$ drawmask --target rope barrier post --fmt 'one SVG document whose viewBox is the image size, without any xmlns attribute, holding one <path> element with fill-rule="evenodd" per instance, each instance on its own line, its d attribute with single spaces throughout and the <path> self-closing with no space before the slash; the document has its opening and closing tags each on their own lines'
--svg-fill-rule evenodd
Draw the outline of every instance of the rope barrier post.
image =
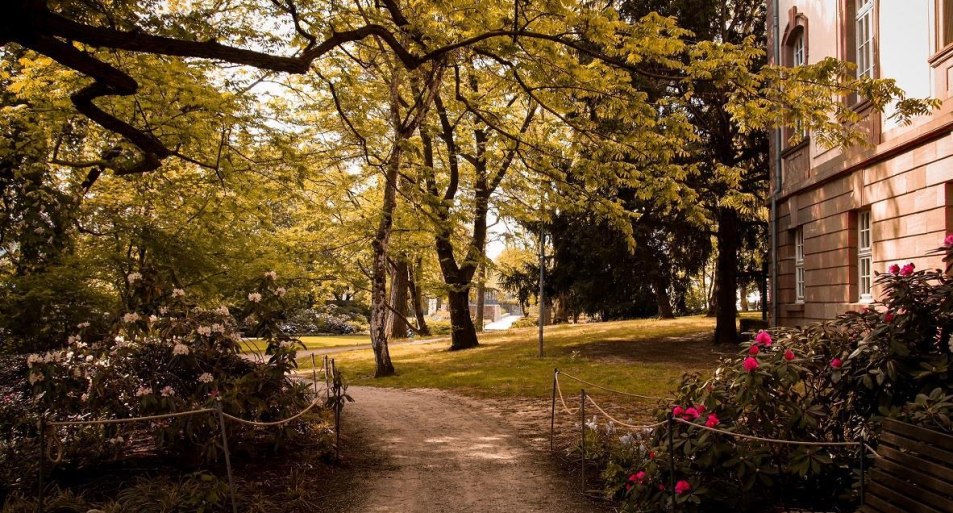
<svg viewBox="0 0 953 513">
<path fill-rule="evenodd" d="M 676 501 L 675 480 L 676 474 L 674 444 L 674 431 L 675 421 L 673 412 L 669 412 L 668 419 L 668 446 L 670 462 L 670 483 L 672 506 L 671 512 L 676 512 Z"/>
<path fill-rule="evenodd" d="M 585 495 L 586 479 L 585 473 L 586 471 L 586 429 L 585 408 L 586 394 L 585 389 L 582 389 L 580 393 L 580 408 L 581 430 L 582 435 L 581 440 L 581 492 Z"/>
<path fill-rule="evenodd" d="M 342 398 L 339 384 L 336 378 L 337 374 L 335 361 L 332 357 L 331 361 L 331 368 L 335 378 L 333 382 L 335 399 L 334 404 L 335 428 L 335 451 L 336 459 L 339 459 L 340 447 L 341 423 L 341 416 Z"/>
<path fill-rule="evenodd" d="M 329 370 L 329 358 L 326 354 L 323 359 L 324 359 L 324 373 L 326 392 L 326 399 L 330 401 L 330 393 Z"/>
<path fill-rule="evenodd" d="M 225 458 L 230 497 L 232 509 L 232 513 L 237 513 L 237 505 L 235 495 L 235 489 L 229 451 L 224 418 L 221 401 L 218 401 L 215 408 L 219 421 L 221 432 L 223 450 Z"/>
<path fill-rule="evenodd" d="M 38 478 L 37 513 L 43 513 L 44 509 L 44 470 L 45 464 L 44 450 L 46 442 L 45 438 L 46 432 L 46 421 L 45 416 L 41 415 L 38 425 L 39 433 L 39 443 Z"/>
<path fill-rule="evenodd" d="M 860 458 L 859 462 L 860 478 L 860 505 L 863 506 L 865 498 L 865 470 L 866 448 L 866 440 L 867 438 L 866 433 L 862 433 L 860 441 L 859 452 Z"/>
<path fill-rule="evenodd" d="M 316 362 L 314 353 L 311 353 L 312 371 L 313 388 L 316 398 L 318 393 L 318 388 L 316 374 Z"/>
<path fill-rule="evenodd" d="M 558 368 L 555 368 L 553 376 L 552 397 L 551 420 L 551 452 L 554 452 L 554 444 L 555 422 L 556 400 L 556 396 L 558 383 L 557 380 L 557 376 L 559 372 Z"/>
</svg>

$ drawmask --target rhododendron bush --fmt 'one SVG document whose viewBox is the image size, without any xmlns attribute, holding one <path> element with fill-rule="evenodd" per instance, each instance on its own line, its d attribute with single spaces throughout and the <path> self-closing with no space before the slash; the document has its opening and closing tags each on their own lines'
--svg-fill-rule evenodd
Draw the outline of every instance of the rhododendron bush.
<svg viewBox="0 0 953 513">
<path fill-rule="evenodd" d="M 59 421 L 128 418 L 219 407 L 226 413 L 249 420 L 272 421 L 292 416 L 310 404 L 309 385 L 292 380 L 287 373 L 295 367 L 295 351 L 304 345 L 280 331 L 283 289 L 275 286 L 275 275 L 266 274 L 241 311 L 242 320 L 268 342 L 265 363 L 241 357 L 237 322 L 226 307 L 200 307 L 190 303 L 186 291 L 174 288 L 163 302 L 122 315 L 112 332 L 106 337 L 91 335 L 88 325 L 80 324 L 62 349 L 20 357 L 4 380 L 8 384 L 15 379 L 23 385 L 8 392 L 0 405 L 1 467 L 21 469 L 36 462 L 36 428 L 39 417 Z M 134 449 L 144 449 L 198 463 L 216 460 L 220 455 L 220 433 L 217 415 L 208 413 L 138 423 L 101 426 L 65 426 L 47 432 L 52 441 L 49 451 L 62 469 L 115 458 Z M 273 446 L 301 434 L 314 439 L 311 425 L 304 419 L 279 428 L 257 430 L 233 423 L 227 424 L 229 440 L 246 451 L 263 444 Z M 2 476 L 7 487 L 19 476 Z"/>
<path fill-rule="evenodd" d="M 856 504 L 859 481 L 859 452 L 856 446 L 788 445 L 742 439 L 700 428 L 705 427 L 764 438 L 816 442 L 840 442 L 866 440 L 875 447 L 883 417 L 894 417 L 940 431 L 953 431 L 953 389 L 950 336 L 953 329 L 953 277 L 940 270 L 917 270 L 912 263 L 893 266 L 878 276 L 882 302 L 824 323 L 759 333 L 751 342 L 743 344 L 737 356 L 725 358 L 712 376 L 687 375 L 678 389 L 674 403 L 661 405 L 656 413 L 659 422 L 671 415 L 683 421 L 673 423 L 674 455 L 668 449 L 669 430 L 665 425 L 647 436 L 643 450 L 616 443 L 605 460 L 603 476 L 612 495 L 623 500 L 630 511 L 667 511 L 671 500 L 669 467 L 674 456 L 678 511 L 752 511 L 778 504 L 849 507 Z M 948 266 L 953 260 L 953 236 L 940 249 Z"/>
</svg>

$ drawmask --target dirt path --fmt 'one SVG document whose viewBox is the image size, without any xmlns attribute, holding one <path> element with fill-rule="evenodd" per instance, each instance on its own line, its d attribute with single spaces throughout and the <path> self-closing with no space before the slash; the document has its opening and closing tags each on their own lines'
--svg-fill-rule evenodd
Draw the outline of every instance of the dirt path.
<svg viewBox="0 0 953 513">
<path fill-rule="evenodd" d="M 518 436 L 517 429 L 474 400 L 435 390 L 399 390 L 352 386 L 349 391 L 356 401 L 345 408 L 344 429 L 349 444 L 355 451 L 348 455 L 353 473 L 352 489 L 360 490 L 348 498 L 350 512 L 381 513 L 385 512 L 418 513 L 464 512 L 469 513 L 571 513 L 601 511 L 598 507 L 583 500 L 572 489 L 563 472 L 555 467 L 549 455 L 532 447 Z"/>
</svg>

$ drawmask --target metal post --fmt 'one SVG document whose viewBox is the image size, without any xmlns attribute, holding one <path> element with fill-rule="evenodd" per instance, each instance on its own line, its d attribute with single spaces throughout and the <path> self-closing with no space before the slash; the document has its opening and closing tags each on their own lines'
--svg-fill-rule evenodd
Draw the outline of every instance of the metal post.
<svg viewBox="0 0 953 513">
<path fill-rule="evenodd" d="M 330 400 L 330 383 L 329 372 L 330 374 L 329 365 L 329 358 L 326 354 L 324 357 L 324 368 L 326 392 L 326 400 Z"/>
<path fill-rule="evenodd" d="M 545 233 L 543 229 L 542 217 L 540 220 L 540 237 L 539 260 L 540 265 L 539 278 L 539 304 L 538 327 L 538 357 L 544 357 L 544 337 L 545 311 L 545 291 L 544 287 L 545 279 Z"/>
<path fill-rule="evenodd" d="M 555 422 L 556 401 L 557 385 L 557 377 L 559 370 L 556 368 L 553 375 L 552 399 L 551 420 L 551 452 L 554 452 L 554 444 Z"/>
<path fill-rule="evenodd" d="M 676 512 L 676 492 L 675 490 L 676 474 L 674 444 L 674 430 L 675 422 L 673 413 L 669 411 L 668 424 L 668 446 L 670 462 L 670 483 L 672 503 L 672 512 Z"/>
<path fill-rule="evenodd" d="M 336 459 L 339 459 L 340 447 L 341 421 L 341 416 L 342 398 L 340 388 L 337 379 L 337 374 L 335 361 L 332 357 L 331 361 L 331 369 L 335 378 L 333 382 L 335 399 L 334 404 L 335 426 L 335 449 Z"/>
<path fill-rule="evenodd" d="M 39 440 L 38 481 L 37 512 L 39 513 L 43 513 L 44 509 L 44 478 L 45 458 L 44 451 L 46 443 L 45 437 L 46 431 L 46 423 L 45 416 L 41 416 L 38 426 L 39 428 Z"/>
<path fill-rule="evenodd" d="M 866 448 L 866 433 L 861 435 L 860 446 L 860 459 L 859 463 L 860 475 L 860 505 L 863 506 L 865 497 L 865 470 Z"/>
<path fill-rule="evenodd" d="M 586 490 L 586 479 L 585 475 L 586 467 L 586 430 L 585 407 L 586 393 L 583 388 L 580 393 L 580 407 L 581 429 L 582 434 L 581 443 L 581 492 L 584 494 Z"/>
<path fill-rule="evenodd" d="M 221 432 L 223 450 L 225 458 L 230 497 L 232 508 L 232 513 L 237 513 L 237 505 L 235 495 L 235 489 L 229 451 L 223 412 L 221 403 L 219 400 L 216 404 L 216 412 L 219 420 Z"/>
<path fill-rule="evenodd" d="M 311 353 L 312 368 L 313 382 L 313 389 L 316 397 L 317 397 L 318 391 L 316 377 L 316 362 L 314 353 Z"/>
</svg>

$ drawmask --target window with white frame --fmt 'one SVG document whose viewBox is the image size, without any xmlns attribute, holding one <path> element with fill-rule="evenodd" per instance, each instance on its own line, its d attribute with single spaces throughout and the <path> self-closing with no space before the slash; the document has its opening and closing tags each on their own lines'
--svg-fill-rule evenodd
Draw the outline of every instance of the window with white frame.
<svg viewBox="0 0 953 513">
<path fill-rule="evenodd" d="M 803 227 L 800 227 L 795 230 L 795 280 L 796 302 L 803 302 L 805 297 L 805 282 L 804 259 L 804 238 Z"/>
<path fill-rule="evenodd" d="M 872 241 L 871 216 L 869 211 L 863 211 L 858 214 L 858 226 L 857 230 L 858 238 L 858 286 L 859 300 L 862 302 L 869 302 L 873 300 L 872 293 Z"/>
<path fill-rule="evenodd" d="M 802 29 L 794 38 L 792 45 L 792 66 L 795 67 L 805 65 L 805 48 L 804 33 Z"/>
<path fill-rule="evenodd" d="M 856 0 L 855 22 L 856 30 L 855 34 L 856 52 L 857 77 L 868 77 L 873 78 L 874 74 L 874 18 L 873 14 L 874 0 Z"/>
</svg>

